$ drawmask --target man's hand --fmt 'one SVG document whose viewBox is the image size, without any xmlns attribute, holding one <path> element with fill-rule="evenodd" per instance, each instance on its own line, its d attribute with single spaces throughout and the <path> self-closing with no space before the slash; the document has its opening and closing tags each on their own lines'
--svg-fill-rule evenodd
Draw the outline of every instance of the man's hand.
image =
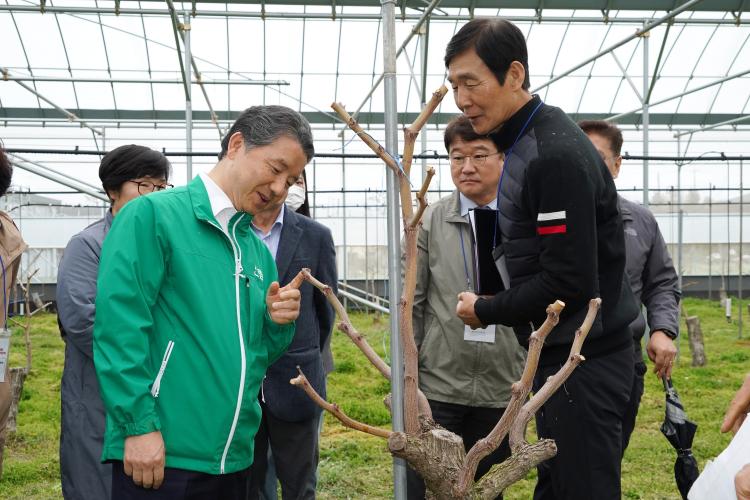
<svg viewBox="0 0 750 500">
<path fill-rule="evenodd" d="M 290 323 L 297 319 L 299 315 L 301 294 L 299 288 L 303 280 L 299 275 L 294 280 L 284 287 L 282 289 L 277 281 L 273 282 L 268 290 L 266 300 L 267 307 L 272 320 L 276 323 L 281 325 Z"/>
<path fill-rule="evenodd" d="M 651 333 L 647 348 L 647 352 L 648 356 L 654 364 L 654 372 L 659 377 L 670 377 L 677 351 L 674 341 L 665 333 L 660 330 L 656 330 Z"/>
<path fill-rule="evenodd" d="M 735 486 L 736 495 L 738 500 L 750 500 L 750 464 L 746 464 L 735 476 L 734 482 Z"/>
<path fill-rule="evenodd" d="M 746 375 L 743 386 L 738 390 L 730 404 L 725 415 L 723 423 L 721 427 L 721 432 L 724 433 L 730 431 L 736 433 L 744 421 L 750 407 L 750 374 Z"/>
<path fill-rule="evenodd" d="M 136 485 L 149 489 L 151 488 L 158 489 L 161 485 L 164 479 L 165 455 L 165 448 L 162 435 L 158 430 L 147 434 L 130 436 L 125 439 L 124 446 L 124 472 L 131 477 Z"/>
<path fill-rule="evenodd" d="M 463 292 L 458 294 L 458 303 L 456 309 L 457 316 L 467 325 L 474 329 L 480 328 L 484 326 L 476 315 L 474 307 L 478 297 L 477 295 L 471 292 Z"/>
</svg>

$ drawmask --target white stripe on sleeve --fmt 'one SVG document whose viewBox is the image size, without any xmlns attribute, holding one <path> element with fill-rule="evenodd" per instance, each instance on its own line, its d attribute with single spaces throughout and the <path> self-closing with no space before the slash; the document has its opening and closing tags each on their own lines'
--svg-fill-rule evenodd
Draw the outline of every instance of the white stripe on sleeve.
<svg viewBox="0 0 750 500">
<path fill-rule="evenodd" d="M 562 211 L 551 212 L 543 213 L 539 213 L 537 219 L 538 222 L 554 220 L 561 219 L 566 219 L 566 211 Z"/>
</svg>

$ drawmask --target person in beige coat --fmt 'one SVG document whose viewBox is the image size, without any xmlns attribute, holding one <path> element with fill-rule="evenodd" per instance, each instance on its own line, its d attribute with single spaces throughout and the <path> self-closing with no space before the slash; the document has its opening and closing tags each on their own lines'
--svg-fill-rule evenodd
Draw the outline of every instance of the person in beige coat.
<svg viewBox="0 0 750 500">
<path fill-rule="evenodd" d="M 435 422 L 462 437 L 467 451 L 477 440 L 486 436 L 500 419 L 509 401 L 511 384 L 519 379 L 523 368 L 524 353 L 510 327 L 498 325 L 479 330 L 470 330 L 456 314 L 456 297 L 460 292 L 476 289 L 476 264 L 472 209 L 479 207 L 495 208 L 497 188 L 503 164 L 502 155 L 490 140 L 475 133 L 468 119 L 463 114 L 447 125 L 444 138 L 446 148 L 450 156 L 451 174 L 456 190 L 427 208 L 418 237 L 417 278 L 413 312 L 414 333 L 419 353 L 419 386 L 428 399 Z M 492 465 L 508 457 L 510 453 L 507 438 L 496 451 L 480 462 L 476 477 L 484 475 Z M 409 470 L 407 478 L 408 499 L 422 499 L 425 494 L 423 482 L 414 471 Z"/>
<path fill-rule="evenodd" d="M 2 272 L 3 292 L 3 310 L 0 316 L 3 328 L 7 328 L 7 316 L 11 293 L 14 287 L 22 254 L 26 246 L 16 225 L 7 213 L 0 211 L 0 268 Z M 4 381 L 0 383 L 0 477 L 2 473 L 2 456 L 6 435 L 6 430 L 12 399 L 12 393 L 10 376 L 9 363 L 6 363 Z M 12 166 L 0 143 L 0 196 L 4 196 L 10 185 L 12 173 Z"/>
</svg>

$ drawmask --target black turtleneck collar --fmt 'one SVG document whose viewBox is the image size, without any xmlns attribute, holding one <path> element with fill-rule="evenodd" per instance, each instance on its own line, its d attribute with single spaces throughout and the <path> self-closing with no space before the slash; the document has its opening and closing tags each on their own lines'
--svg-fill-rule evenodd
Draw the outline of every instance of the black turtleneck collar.
<svg viewBox="0 0 750 500">
<path fill-rule="evenodd" d="M 531 114 L 541 102 L 540 97 L 535 94 L 530 101 L 521 108 L 506 122 L 496 131 L 489 134 L 489 136 L 497 146 L 499 150 L 504 151 L 511 147 L 521 131 L 522 128 Z"/>
</svg>

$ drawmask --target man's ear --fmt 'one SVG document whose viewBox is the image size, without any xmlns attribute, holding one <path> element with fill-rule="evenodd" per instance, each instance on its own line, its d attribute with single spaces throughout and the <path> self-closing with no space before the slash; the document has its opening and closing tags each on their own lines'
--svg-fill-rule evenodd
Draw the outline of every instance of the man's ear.
<svg viewBox="0 0 750 500">
<path fill-rule="evenodd" d="M 622 156 L 618 155 L 614 160 L 614 167 L 613 178 L 616 179 L 618 178 L 621 166 L 622 160 Z"/>
<path fill-rule="evenodd" d="M 524 83 L 526 74 L 524 66 L 518 61 L 513 60 L 506 73 L 506 80 L 511 86 L 511 90 L 518 90 L 522 88 Z"/>
<path fill-rule="evenodd" d="M 224 158 L 228 158 L 234 160 L 239 153 L 243 152 L 245 148 L 244 139 L 241 132 L 235 132 L 229 139 L 227 148 L 227 152 Z"/>
</svg>

